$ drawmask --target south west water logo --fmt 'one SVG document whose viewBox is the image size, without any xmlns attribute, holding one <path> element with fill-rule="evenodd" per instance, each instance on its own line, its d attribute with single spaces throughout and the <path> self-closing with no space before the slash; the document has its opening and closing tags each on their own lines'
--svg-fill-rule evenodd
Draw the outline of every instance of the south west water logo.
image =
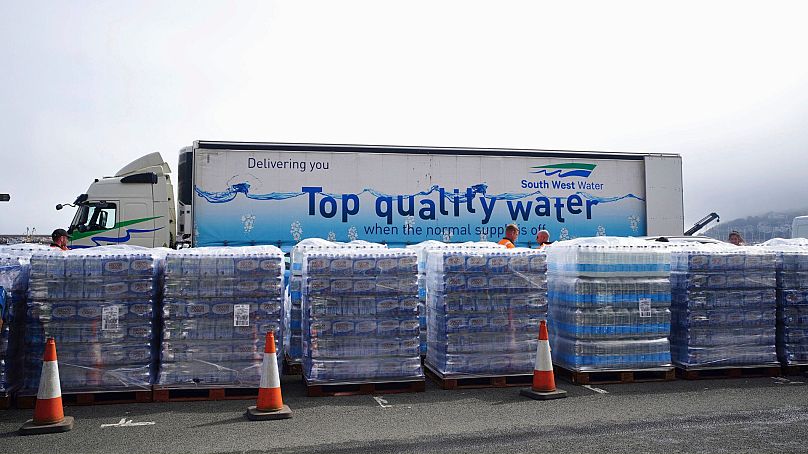
<svg viewBox="0 0 808 454">
<path fill-rule="evenodd" d="M 560 164 L 556 164 L 539 166 L 530 167 L 535 170 L 530 173 L 539 174 L 544 174 L 549 177 L 557 175 L 558 178 L 575 177 L 579 177 L 588 178 L 596 166 L 595 164 L 577 163 L 564 163 Z"/>
</svg>

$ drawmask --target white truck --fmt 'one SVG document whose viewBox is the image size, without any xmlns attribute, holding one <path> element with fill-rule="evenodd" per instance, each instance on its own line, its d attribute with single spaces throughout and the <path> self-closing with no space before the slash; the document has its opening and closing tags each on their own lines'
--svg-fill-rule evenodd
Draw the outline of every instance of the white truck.
<svg viewBox="0 0 808 454">
<path fill-rule="evenodd" d="M 431 239 L 447 241 L 500 240 L 507 224 L 516 223 L 520 229 L 519 246 L 532 246 L 538 229 L 550 230 L 552 240 L 599 235 L 634 236 L 683 234 L 682 168 L 680 155 L 509 149 L 449 148 L 197 141 L 179 152 L 178 202 L 175 210 L 169 167 L 156 152 L 140 158 L 110 177 L 95 180 L 74 203 L 78 208 L 69 230 L 72 248 L 123 243 L 154 247 L 187 243 L 193 246 L 272 244 L 288 251 L 301 239 L 315 237 L 343 241 L 359 239 L 401 246 Z"/>
</svg>

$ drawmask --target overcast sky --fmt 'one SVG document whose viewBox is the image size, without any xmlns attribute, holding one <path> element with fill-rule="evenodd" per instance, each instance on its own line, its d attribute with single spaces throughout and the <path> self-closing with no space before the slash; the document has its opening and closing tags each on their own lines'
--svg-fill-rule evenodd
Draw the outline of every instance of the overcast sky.
<svg viewBox="0 0 808 454">
<path fill-rule="evenodd" d="M 716 210 L 725 220 L 780 209 L 808 207 L 808 35 L 806 2 L 650 2 L 370 1 L 274 2 L 130 1 L 91 2 L 50 0 L 5 2 L 0 17 L 0 193 L 11 193 L 11 203 L 0 203 L 0 233 L 19 233 L 32 226 L 41 234 L 69 224 L 73 210 L 55 211 L 54 204 L 73 201 L 95 178 L 111 174 L 140 155 L 159 150 L 175 171 L 178 150 L 197 139 L 226 140 L 530 148 L 678 153 L 683 156 L 686 224 Z"/>
</svg>

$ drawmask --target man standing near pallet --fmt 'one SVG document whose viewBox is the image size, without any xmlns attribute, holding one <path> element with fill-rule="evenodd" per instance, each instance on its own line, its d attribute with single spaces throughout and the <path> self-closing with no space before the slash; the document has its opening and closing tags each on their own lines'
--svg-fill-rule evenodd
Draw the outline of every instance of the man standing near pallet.
<svg viewBox="0 0 808 454">
<path fill-rule="evenodd" d="M 505 233 L 505 237 L 500 240 L 498 244 L 505 246 L 507 248 L 515 248 L 515 242 L 518 238 L 519 234 L 519 227 L 515 224 L 510 224 L 506 226 Z"/>
</svg>

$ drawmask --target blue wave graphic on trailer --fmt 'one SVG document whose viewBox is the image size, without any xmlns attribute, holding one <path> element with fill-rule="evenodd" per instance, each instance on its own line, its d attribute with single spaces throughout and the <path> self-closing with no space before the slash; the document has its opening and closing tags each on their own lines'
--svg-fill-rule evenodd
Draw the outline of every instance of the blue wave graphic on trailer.
<svg viewBox="0 0 808 454">
<path fill-rule="evenodd" d="M 238 194 L 243 194 L 246 198 L 254 200 L 284 200 L 304 196 L 306 192 L 274 192 L 263 194 L 251 194 L 249 182 L 242 182 L 231 185 L 227 190 L 217 192 L 204 190 L 198 186 L 194 188 L 197 195 L 203 198 L 210 203 L 226 203 L 235 199 Z M 528 193 L 505 193 L 494 195 L 487 195 L 488 185 L 482 183 L 471 186 L 472 196 L 479 196 L 487 199 L 510 200 L 517 200 L 537 196 L 544 196 L 540 190 Z M 395 198 L 400 197 L 404 198 L 411 197 L 425 197 L 440 191 L 440 186 L 434 184 L 430 189 L 412 194 L 395 195 L 387 194 L 372 188 L 366 188 L 354 195 L 370 194 L 378 198 L 385 197 Z M 589 193 L 579 191 L 574 194 L 599 203 L 608 203 L 630 198 L 644 201 L 644 198 L 631 193 L 622 196 L 604 197 L 596 196 Z M 452 200 L 456 197 L 459 203 L 465 203 L 467 199 L 467 193 L 445 192 L 443 194 L 447 200 Z M 317 192 L 323 196 L 338 197 L 340 195 L 324 192 Z"/>
</svg>

